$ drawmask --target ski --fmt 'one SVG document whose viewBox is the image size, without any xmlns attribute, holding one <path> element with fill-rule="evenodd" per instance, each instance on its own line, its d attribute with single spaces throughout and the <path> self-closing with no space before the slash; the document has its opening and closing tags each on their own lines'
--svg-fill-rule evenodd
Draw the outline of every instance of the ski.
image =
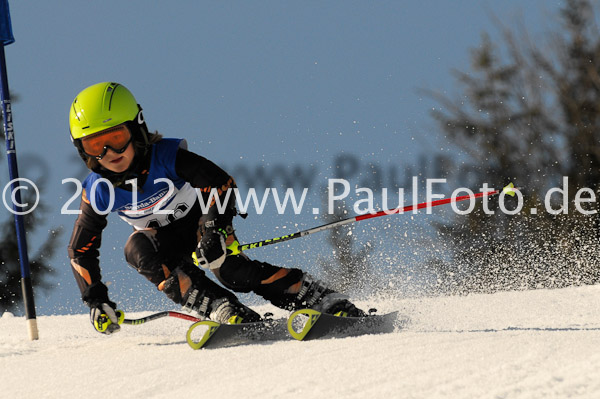
<svg viewBox="0 0 600 399">
<path fill-rule="evenodd" d="M 358 336 L 368 334 L 391 333 L 397 328 L 402 328 L 409 320 L 405 317 L 399 317 L 398 311 L 380 315 L 371 315 L 360 317 L 346 317 L 338 316 L 322 313 L 313 309 L 302 309 L 293 313 L 288 319 L 287 325 L 289 334 L 297 340 L 305 341 L 327 337 L 343 337 Z"/>
<path fill-rule="evenodd" d="M 273 341 L 291 339 L 287 331 L 286 325 L 287 319 L 283 318 L 281 319 L 269 319 L 262 321 L 249 323 L 231 324 L 221 324 L 217 322 L 209 320 L 200 321 L 191 325 L 187 333 L 187 342 L 190 347 L 195 350 L 203 348 L 222 348 L 254 343 L 265 341 Z"/>
<path fill-rule="evenodd" d="M 344 317 L 327 314 L 311 309 L 301 309 L 291 314 L 289 318 L 273 319 L 250 323 L 232 324 L 222 324 L 209 320 L 199 321 L 191 325 L 186 336 L 188 345 L 193 349 L 207 349 L 231 347 L 262 342 L 289 340 L 294 339 L 304 341 L 332 337 L 346 337 L 393 332 L 397 328 L 402 328 L 409 320 L 405 317 L 399 317 L 398 311 L 380 315 L 370 315 L 362 317 Z"/>
</svg>

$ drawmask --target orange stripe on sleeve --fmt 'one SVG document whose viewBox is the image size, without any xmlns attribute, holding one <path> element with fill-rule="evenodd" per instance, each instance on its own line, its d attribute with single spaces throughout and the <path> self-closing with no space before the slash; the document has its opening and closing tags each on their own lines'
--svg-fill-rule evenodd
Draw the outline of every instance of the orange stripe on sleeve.
<svg viewBox="0 0 600 399">
<path fill-rule="evenodd" d="M 85 203 L 90 204 L 90 202 L 87 196 L 86 190 L 85 187 L 82 191 L 82 199 Z"/>
<path fill-rule="evenodd" d="M 88 270 L 79 265 L 73 260 L 71 260 L 71 265 L 76 272 L 85 280 L 88 285 L 92 285 L 91 277 Z"/>
</svg>

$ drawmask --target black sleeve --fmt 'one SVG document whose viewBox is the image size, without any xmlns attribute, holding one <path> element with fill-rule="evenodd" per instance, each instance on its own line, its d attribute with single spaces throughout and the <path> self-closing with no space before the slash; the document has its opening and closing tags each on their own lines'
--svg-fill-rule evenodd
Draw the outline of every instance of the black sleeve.
<svg viewBox="0 0 600 399">
<path fill-rule="evenodd" d="M 75 223 L 71 239 L 68 248 L 68 253 L 75 278 L 82 295 L 82 299 L 89 304 L 99 301 L 108 302 L 107 289 L 101 281 L 101 272 L 99 264 L 99 249 L 101 245 L 101 234 L 107 223 L 106 215 L 100 215 L 95 212 L 90 204 L 83 198 L 80 207 L 81 213 Z"/>
<path fill-rule="evenodd" d="M 181 148 L 179 148 L 176 157 L 175 166 L 175 170 L 178 176 L 190 183 L 195 188 L 219 188 L 227 184 L 231 177 L 221 168 L 211 161 L 199 155 Z"/>
<path fill-rule="evenodd" d="M 210 194 L 212 190 L 216 190 L 222 204 L 226 197 L 227 191 L 236 187 L 235 182 L 231 176 L 213 162 L 201 156 L 187 150 L 180 148 L 177 153 L 175 164 L 175 170 L 178 176 L 182 178 L 196 188 L 201 192 L 205 205 L 210 198 Z M 232 217 L 236 215 L 235 204 L 235 193 L 231 191 L 224 213 L 220 213 L 215 205 L 214 196 L 210 205 L 209 212 L 202 217 L 201 224 L 214 220 L 217 226 L 226 226 L 231 224 Z"/>
</svg>

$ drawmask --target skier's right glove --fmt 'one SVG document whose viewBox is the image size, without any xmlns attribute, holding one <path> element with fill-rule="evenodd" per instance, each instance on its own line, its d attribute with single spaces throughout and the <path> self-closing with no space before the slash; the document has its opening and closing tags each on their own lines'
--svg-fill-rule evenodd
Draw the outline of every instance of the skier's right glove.
<svg viewBox="0 0 600 399">
<path fill-rule="evenodd" d="M 217 269 L 224 263 L 227 253 L 227 248 L 226 244 L 227 234 L 225 230 L 213 227 L 205 230 L 199 243 L 196 250 L 196 255 L 199 265 L 204 268 Z"/>
<path fill-rule="evenodd" d="M 90 308 L 90 320 L 96 331 L 105 334 L 111 334 L 120 330 L 120 325 L 124 319 L 124 312 L 115 309 L 116 305 L 112 302 L 98 304 Z"/>
</svg>

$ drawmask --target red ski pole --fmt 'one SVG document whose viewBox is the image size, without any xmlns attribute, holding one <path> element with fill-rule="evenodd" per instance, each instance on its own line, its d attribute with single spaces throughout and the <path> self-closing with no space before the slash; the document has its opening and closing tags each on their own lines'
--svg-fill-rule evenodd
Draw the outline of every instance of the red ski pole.
<svg viewBox="0 0 600 399">
<path fill-rule="evenodd" d="M 441 199 L 433 201 L 420 203 L 415 205 L 409 205 L 402 208 L 397 208 L 390 210 L 384 210 L 371 214 L 371 213 L 348 218 L 326 224 L 309 229 L 278 237 L 247 244 L 239 245 L 236 248 L 228 247 L 234 255 L 242 251 L 279 243 L 297 238 L 303 237 L 307 235 L 360 221 L 393 214 L 400 214 L 425 208 L 429 208 L 446 204 L 459 202 L 471 199 L 475 199 L 483 197 L 490 197 L 498 194 L 504 192 L 511 196 L 515 196 L 515 189 L 512 182 L 501 190 L 492 190 L 485 192 Z"/>
</svg>

